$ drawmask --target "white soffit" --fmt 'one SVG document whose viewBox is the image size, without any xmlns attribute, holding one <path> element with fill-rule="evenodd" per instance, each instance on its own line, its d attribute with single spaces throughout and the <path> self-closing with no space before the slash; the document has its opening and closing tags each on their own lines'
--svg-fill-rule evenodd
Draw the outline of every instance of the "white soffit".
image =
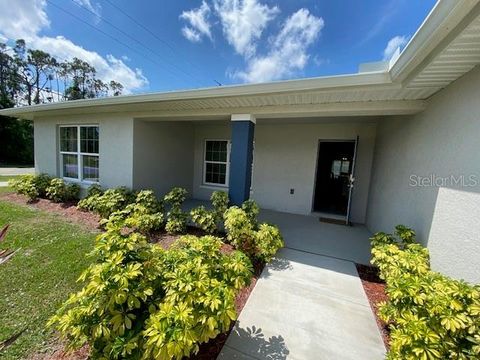
<svg viewBox="0 0 480 360">
<path fill-rule="evenodd" d="M 1 110 L 0 115 L 8 115 L 31 119 L 41 117 L 60 115 L 110 113 L 130 114 L 135 117 L 161 116 L 222 115 L 230 113 L 246 113 L 261 114 L 265 117 L 278 116 L 279 111 L 288 111 L 299 116 L 305 108 L 305 113 L 330 115 L 337 111 L 339 115 L 369 114 L 373 115 L 407 113 L 420 112 L 425 106 L 425 100 L 467 72 L 480 63 L 480 0 L 440 0 L 389 70 L 385 71 L 273 82 L 269 83 L 228 86 L 193 90 L 72 101 Z"/>
<path fill-rule="evenodd" d="M 435 91 L 445 87 L 471 70 L 480 63 L 480 16 L 478 16 L 464 29 L 442 50 L 434 56 L 430 60 L 420 71 L 405 84 L 406 89 L 425 89 L 429 88 Z"/>
</svg>

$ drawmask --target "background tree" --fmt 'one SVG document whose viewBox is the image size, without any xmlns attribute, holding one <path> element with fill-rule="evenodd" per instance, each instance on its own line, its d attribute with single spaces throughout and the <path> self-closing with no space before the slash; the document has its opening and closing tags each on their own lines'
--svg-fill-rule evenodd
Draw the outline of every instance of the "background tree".
<svg viewBox="0 0 480 360">
<path fill-rule="evenodd" d="M 48 102 L 104 97 L 110 95 L 117 96 L 121 95 L 124 89 L 122 84 L 112 79 L 108 84 L 98 78 L 96 70 L 92 65 L 85 61 L 77 58 L 60 62 L 47 52 L 40 49 L 30 49 L 24 40 L 20 39 L 15 42 L 13 47 L 0 42 L 0 109 L 27 105 L 40 104 Z M 0 163 L 19 164 L 33 164 L 33 127 L 31 121 L 21 120 L 0 116 Z"/>
</svg>

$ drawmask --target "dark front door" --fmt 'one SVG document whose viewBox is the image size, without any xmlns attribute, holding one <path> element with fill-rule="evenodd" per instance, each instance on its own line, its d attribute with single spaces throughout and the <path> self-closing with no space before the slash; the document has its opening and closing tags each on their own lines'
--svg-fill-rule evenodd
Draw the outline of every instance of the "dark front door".
<svg viewBox="0 0 480 360">
<path fill-rule="evenodd" d="M 355 147 L 355 141 L 320 141 L 319 146 L 317 169 L 315 191 L 313 211 L 340 215 L 346 215 L 348 209 L 350 177 L 352 172 L 353 166 Z"/>
</svg>

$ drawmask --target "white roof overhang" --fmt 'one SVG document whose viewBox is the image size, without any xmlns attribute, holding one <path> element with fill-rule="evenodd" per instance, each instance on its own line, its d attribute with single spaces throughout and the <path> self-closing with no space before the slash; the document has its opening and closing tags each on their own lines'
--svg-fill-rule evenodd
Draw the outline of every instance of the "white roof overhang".
<svg viewBox="0 0 480 360">
<path fill-rule="evenodd" d="M 32 119 L 54 116 L 81 114 L 120 113 L 142 118 L 154 117 L 161 118 L 192 118 L 224 117 L 234 113 L 253 113 L 259 118 L 330 116 L 379 115 L 410 114 L 422 111 L 426 105 L 425 100 L 480 63 L 480 0 L 440 0 L 423 23 L 404 50 L 387 70 L 382 71 L 254 84 L 227 86 L 190 90 L 72 101 L 38 105 L 0 110 L 0 115 Z"/>
</svg>

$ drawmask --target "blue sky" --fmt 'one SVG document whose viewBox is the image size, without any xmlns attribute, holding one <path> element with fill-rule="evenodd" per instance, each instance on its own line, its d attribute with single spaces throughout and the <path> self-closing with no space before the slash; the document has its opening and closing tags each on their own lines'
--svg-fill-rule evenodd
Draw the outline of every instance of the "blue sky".
<svg viewBox="0 0 480 360">
<path fill-rule="evenodd" d="M 294 1 L 252 0 L 159 1 L 155 0 L 23 0 L 16 1 L 0 0 L 0 39 L 8 41 L 21 37 L 34 46 L 50 52 L 60 58 L 82 57 L 94 65 L 104 80 L 115 79 L 125 84 L 128 92 L 136 93 L 215 86 L 217 81 L 223 84 L 231 84 L 350 73 L 356 73 L 359 63 L 387 59 L 397 46 L 404 46 L 436 3 L 432 0 L 411 1 L 407 0 L 375 1 L 341 0 L 298 0 Z M 136 24 L 125 13 L 142 24 L 148 31 Z"/>
</svg>

